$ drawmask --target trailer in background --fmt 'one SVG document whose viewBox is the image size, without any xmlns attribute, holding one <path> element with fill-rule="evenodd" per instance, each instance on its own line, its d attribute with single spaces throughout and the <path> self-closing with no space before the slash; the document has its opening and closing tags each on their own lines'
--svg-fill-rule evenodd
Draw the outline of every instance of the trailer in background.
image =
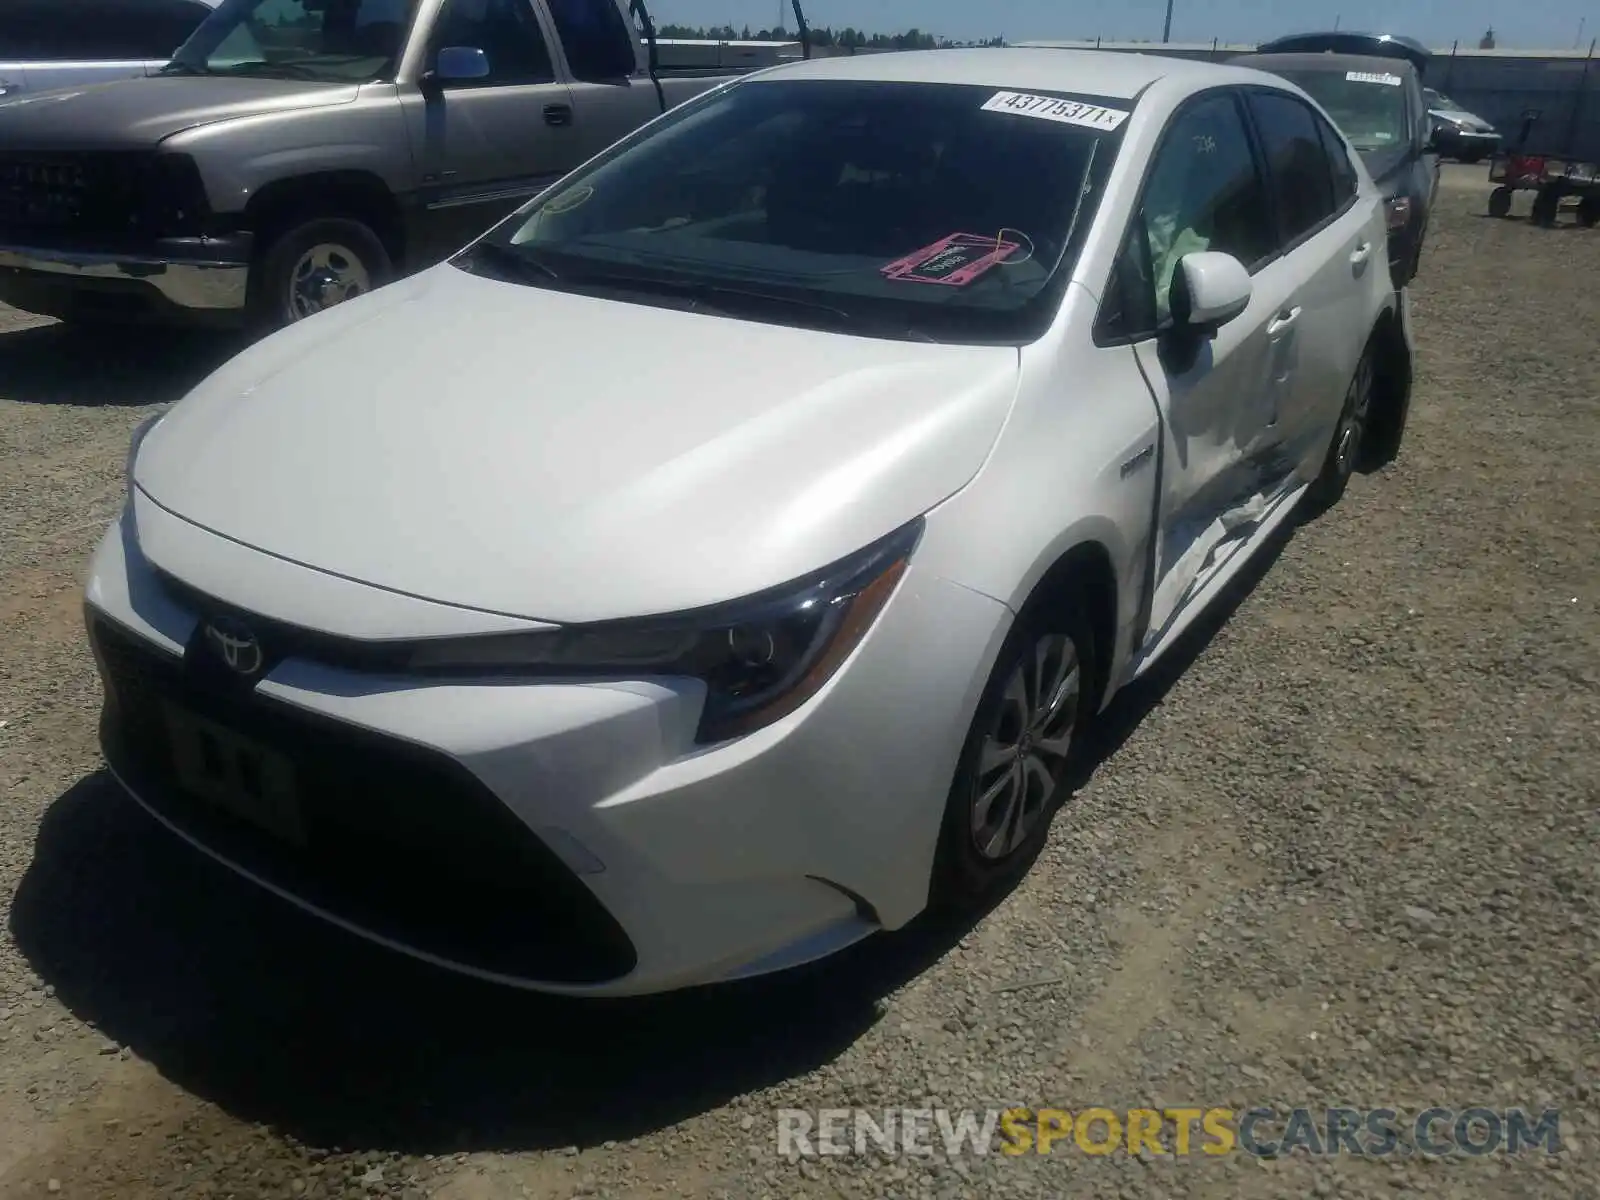
<svg viewBox="0 0 1600 1200">
<path fill-rule="evenodd" d="M 1488 180 L 1498 185 L 1488 199 L 1488 213 L 1494 218 L 1508 217 L 1516 191 L 1534 192 L 1531 221 L 1541 227 L 1554 227 L 1564 202 L 1575 201 L 1577 224 L 1590 229 L 1600 222 L 1600 147 L 1582 136 L 1584 111 L 1596 46 L 1593 40 L 1577 83 L 1568 118 L 1560 129 L 1552 130 L 1542 119 L 1542 109 L 1528 109 L 1523 112 L 1519 133 L 1512 144 L 1492 157 Z"/>
</svg>

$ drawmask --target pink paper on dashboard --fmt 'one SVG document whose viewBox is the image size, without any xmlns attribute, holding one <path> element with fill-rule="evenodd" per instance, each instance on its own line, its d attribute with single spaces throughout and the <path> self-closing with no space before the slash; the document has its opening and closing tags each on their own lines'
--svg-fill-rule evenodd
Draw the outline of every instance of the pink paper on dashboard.
<svg viewBox="0 0 1600 1200">
<path fill-rule="evenodd" d="M 965 286 L 1022 248 L 1020 244 L 991 236 L 954 233 L 933 244 L 913 252 L 880 269 L 885 278 L 894 280 L 948 286 Z"/>
</svg>

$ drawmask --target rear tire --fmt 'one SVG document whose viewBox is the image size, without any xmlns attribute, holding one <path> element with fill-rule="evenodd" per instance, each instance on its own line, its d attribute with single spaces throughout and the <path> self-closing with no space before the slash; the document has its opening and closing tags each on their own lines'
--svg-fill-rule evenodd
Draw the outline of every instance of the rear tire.
<svg viewBox="0 0 1600 1200">
<path fill-rule="evenodd" d="M 1097 647 L 1088 607 L 1081 595 L 1069 594 L 1062 603 L 1041 597 L 1029 602 L 1006 638 L 970 725 L 946 805 L 930 897 L 931 908 L 951 915 L 979 911 L 998 893 L 1021 877 L 1045 843 L 1063 779 L 1081 751 L 1084 733 L 1096 709 Z"/>
<path fill-rule="evenodd" d="M 1600 223 L 1600 196 L 1590 195 L 1583 198 L 1578 207 L 1576 217 L 1578 224 L 1584 228 L 1593 228 Z"/>
<path fill-rule="evenodd" d="M 1320 473 L 1308 489 L 1305 500 L 1313 515 L 1328 511 L 1341 499 L 1356 468 L 1363 460 L 1363 443 L 1370 416 L 1376 358 L 1376 338 L 1372 338 L 1364 350 L 1346 394 L 1337 424 Z"/>
<path fill-rule="evenodd" d="M 386 284 L 394 275 L 392 261 L 380 238 L 362 221 L 341 218 L 314 218 L 290 224 L 270 240 L 257 258 L 251 274 L 250 324 L 259 331 L 269 332 Z"/>
<path fill-rule="evenodd" d="M 1496 188 L 1490 195 L 1488 203 L 1488 212 L 1491 217 L 1498 219 L 1503 219 L 1509 216 L 1512 200 L 1513 190 L 1508 187 L 1501 186 Z"/>
</svg>

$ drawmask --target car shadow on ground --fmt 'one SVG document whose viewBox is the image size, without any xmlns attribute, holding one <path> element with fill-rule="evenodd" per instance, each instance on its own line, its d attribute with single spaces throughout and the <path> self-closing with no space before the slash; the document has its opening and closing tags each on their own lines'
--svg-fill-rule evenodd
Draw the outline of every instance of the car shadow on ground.
<svg viewBox="0 0 1600 1200">
<path fill-rule="evenodd" d="M 55 323 L 7 329 L 0 326 L 0 399 L 40 405 L 136 406 L 176 401 L 246 344 L 241 336 L 232 332 L 190 331 L 120 327 L 89 329 Z"/>
<path fill-rule="evenodd" d="M 936 962 L 976 923 L 924 919 L 787 976 L 639 1000 L 586 1002 L 540 996 L 460 978 L 353 939 L 238 879 L 157 826 L 101 772 L 79 782 L 52 805 L 41 824 L 34 858 L 11 905 L 10 930 L 29 962 L 71 1011 L 184 1087 L 245 1121 L 262 1123 L 311 1145 L 420 1154 L 584 1146 L 643 1135 L 834 1059 L 884 1015 L 884 998 Z M 1123 692 L 1095 727 L 1072 790 L 1125 741 L 1258 582 L 1293 534 L 1286 530 L 1150 674 Z"/>
</svg>

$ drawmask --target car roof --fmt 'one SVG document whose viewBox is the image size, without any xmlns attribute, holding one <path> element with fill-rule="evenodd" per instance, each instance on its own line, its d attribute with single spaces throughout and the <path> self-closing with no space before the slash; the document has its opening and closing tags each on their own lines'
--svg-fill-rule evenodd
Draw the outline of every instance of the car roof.
<svg viewBox="0 0 1600 1200">
<path fill-rule="evenodd" d="M 1345 54 L 1322 52 L 1298 53 L 1262 53 L 1241 55 L 1228 60 L 1232 65 L 1270 72 L 1289 70 L 1337 72 L 1359 71 L 1378 74 L 1415 75 L 1415 68 L 1407 60 L 1389 57 Z"/>
<path fill-rule="evenodd" d="M 819 79 L 978 85 L 1006 89 L 1034 89 L 1130 100 L 1161 79 L 1191 80 L 1196 87 L 1231 82 L 1248 82 L 1248 75 L 1229 66 L 1168 57 L 1108 51 L 1044 48 L 1001 47 L 997 48 L 963 48 L 822 57 L 782 65 L 762 73 L 762 79 Z"/>
</svg>

